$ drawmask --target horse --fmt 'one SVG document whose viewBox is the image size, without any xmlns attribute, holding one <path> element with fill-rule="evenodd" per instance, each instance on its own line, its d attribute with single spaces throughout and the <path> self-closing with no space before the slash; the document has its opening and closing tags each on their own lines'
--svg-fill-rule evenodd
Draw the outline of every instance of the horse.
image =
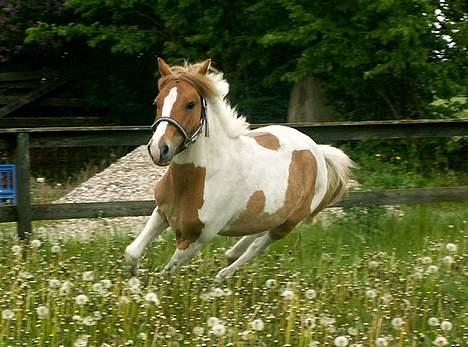
<svg viewBox="0 0 468 347">
<path fill-rule="evenodd" d="M 156 118 L 152 128 L 153 134 L 147 146 L 152 161 L 159 166 L 168 166 L 166 173 L 156 184 L 154 192 L 156 206 L 143 230 L 125 250 L 125 258 L 131 269 L 136 270 L 139 259 L 148 245 L 169 227 L 175 232 L 176 248 L 170 260 L 159 275 L 170 274 L 193 258 L 205 244 L 218 235 L 242 237 L 237 243 L 225 252 L 229 265 L 218 272 L 216 280 L 223 281 L 233 275 L 241 266 L 266 250 L 269 245 L 289 234 L 298 223 L 340 200 L 344 195 L 353 165 L 352 160 L 340 149 L 326 145 L 318 145 L 308 136 L 292 128 L 279 125 L 271 125 L 252 130 L 244 117 L 239 115 L 226 99 L 229 90 L 229 86 L 222 73 L 212 68 L 210 59 L 196 64 L 186 63 L 182 66 L 169 66 L 163 59 L 157 58 L 160 77 L 158 82 L 159 92 L 154 101 Z"/>
</svg>

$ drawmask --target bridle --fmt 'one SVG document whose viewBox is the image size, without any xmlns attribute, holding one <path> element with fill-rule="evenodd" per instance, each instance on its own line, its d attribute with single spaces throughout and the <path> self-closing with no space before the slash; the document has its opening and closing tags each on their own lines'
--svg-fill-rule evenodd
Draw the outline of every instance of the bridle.
<svg viewBox="0 0 468 347">
<path fill-rule="evenodd" d="M 174 118 L 172 116 L 166 117 L 162 117 L 155 120 L 151 127 L 153 134 L 156 130 L 157 125 L 163 122 L 166 122 L 176 127 L 180 131 L 184 138 L 183 147 L 179 152 L 179 153 L 187 148 L 195 142 L 202 132 L 204 126 L 205 130 L 205 137 L 209 136 L 207 116 L 207 105 L 206 101 L 204 97 L 200 95 L 201 105 L 201 110 L 200 123 L 195 131 L 190 135 L 185 128 Z"/>
</svg>

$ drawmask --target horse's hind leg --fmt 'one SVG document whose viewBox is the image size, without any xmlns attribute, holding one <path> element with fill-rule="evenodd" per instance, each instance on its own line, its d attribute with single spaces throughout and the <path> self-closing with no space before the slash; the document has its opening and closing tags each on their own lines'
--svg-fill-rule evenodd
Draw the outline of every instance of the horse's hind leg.
<svg viewBox="0 0 468 347">
<path fill-rule="evenodd" d="M 143 230 L 131 244 L 126 248 L 125 253 L 125 258 L 127 262 L 130 266 L 130 270 L 134 275 L 138 266 L 138 261 L 147 246 L 169 226 L 166 219 L 159 211 L 156 206 L 150 218 L 146 224 Z"/>
<path fill-rule="evenodd" d="M 225 253 L 226 259 L 227 257 L 228 264 L 231 264 L 239 258 L 247 249 L 250 245 L 256 238 L 260 237 L 265 234 L 263 233 L 258 233 L 260 234 L 255 234 L 242 237 L 237 243 L 228 250 Z"/>
</svg>

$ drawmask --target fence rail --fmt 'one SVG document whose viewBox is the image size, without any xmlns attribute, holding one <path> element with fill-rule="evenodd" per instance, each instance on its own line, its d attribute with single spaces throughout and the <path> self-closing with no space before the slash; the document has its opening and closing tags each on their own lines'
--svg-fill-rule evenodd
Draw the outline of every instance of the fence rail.
<svg viewBox="0 0 468 347">
<path fill-rule="evenodd" d="M 16 148 L 17 180 L 17 206 L 0 206 L 0 222 L 17 222 L 18 236 L 23 239 L 31 233 L 33 220 L 45 220 L 132 216 L 149 215 L 154 207 L 154 201 L 134 201 L 32 205 L 30 197 L 30 162 L 29 153 L 31 148 L 140 145 L 146 143 L 150 136 L 150 127 L 114 126 L 97 127 L 11 128 L 0 130 L 0 148 Z M 286 124 L 310 136 L 320 143 L 346 140 L 392 139 L 400 138 L 468 136 L 468 119 L 450 120 L 384 121 Z M 459 201 L 468 200 L 468 185 L 462 187 L 405 189 L 365 192 L 351 192 L 346 199 L 336 205 L 345 207 Z M 258 124 L 251 127 L 256 128 L 265 125 Z"/>
</svg>

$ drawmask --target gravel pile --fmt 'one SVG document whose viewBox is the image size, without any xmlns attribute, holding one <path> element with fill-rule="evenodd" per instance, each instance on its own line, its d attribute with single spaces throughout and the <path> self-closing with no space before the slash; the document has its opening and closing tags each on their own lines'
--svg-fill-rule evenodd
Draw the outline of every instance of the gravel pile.
<svg viewBox="0 0 468 347">
<path fill-rule="evenodd" d="M 152 200 L 155 183 L 165 172 L 166 168 L 157 167 L 152 163 L 145 146 L 139 146 L 99 173 L 89 179 L 61 198 L 54 203 L 76 203 L 136 200 Z M 55 223 L 50 227 L 65 237 L 69 236 L 88 237 L 89 233 L 105 231 L 112 232 L 128 232 L 137 233 L 141 231 L 148 217 L 122 217 L 120 218 L 82 219 L 66 220 Z"/>
</svg>

